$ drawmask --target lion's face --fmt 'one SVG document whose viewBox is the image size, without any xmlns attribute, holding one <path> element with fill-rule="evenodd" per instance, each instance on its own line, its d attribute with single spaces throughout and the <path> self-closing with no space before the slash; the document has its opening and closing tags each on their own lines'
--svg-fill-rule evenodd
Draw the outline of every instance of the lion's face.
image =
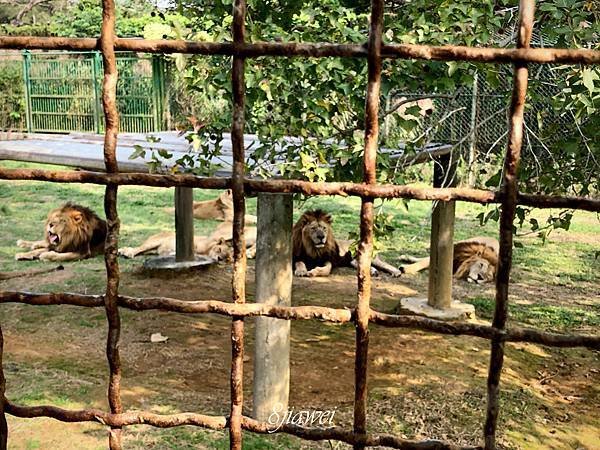
<svg viewBox="0 0 600 450">
<path fill-rule="evenodd" d="M 315 248 L 320 249 L 324 248 L 327 244 L 331 228 L 329 223 L 323 220 L 318 220 L 316 219 L 306 224 L 302 229 L 302 236 L 306 243 L 310 242 Z"/>
<path fill-rule="evenodd" d="M 331 215 L 320 209 L 304 212 L 293 227 L 292 234 L 293 249 L 294 259 L 303 258 L 307 256 L 314 259 L 336 260 L 340 258 L 338 245 L 333 234 Z"/>
<path fill-rule="evenodd" d="M 495 277 L 495 267 L 487 259 L 479 257 L 475 257 L 469 264 L 468 268 L 468 272 L 466 272 L 466 280 L 471 283 L 475 283 L 480 284 L 492 281 Z"/>
<path fill-rule="evenodd" d="M 233 259 L 233 251 L 232 247 L 229 242 L 223 239 L 219 239 L 209 250 L 208 255 L 209 257 L 218 262 L 231 262 Z"/>
<path fill-rule="evenodd" d="M 80 211 L 74 210 L 65 210 L 65 208 L 59 208 L 49 213 L 46 223 L 46 241 L 53 247 L 58 247 L 64 242 L 69 240 L 77 231 L 81 227 L 83 220 L 83 215 Z"/>
</svg>

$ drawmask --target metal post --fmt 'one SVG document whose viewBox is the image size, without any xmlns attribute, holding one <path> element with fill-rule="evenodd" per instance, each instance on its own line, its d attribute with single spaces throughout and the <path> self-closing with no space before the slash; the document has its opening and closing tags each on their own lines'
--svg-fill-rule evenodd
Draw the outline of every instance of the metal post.
<svg viewBox="0 0 600 450">
<path fill-rule="evenodd" d="M 94 120 L 95 132 L 100 135 L 102 128 L 102 120 L 99 118 L 103 115 L 100 100 L 100 87 L 98 77 L 98 73 L 100 73 L 101 65 L 101 59 L 100 54 L 97 50 L 92 53 L 92 79 L 94 94 Z"/>
<path fill-rule="evenodd" d="M 256 303 L 261 303 L 280 306 L 291 306 L 292 276 L 292 194 L 280 194 L 258 193 L 258 233 L 256 263 Z M 289 395 L 290 363 L 290 321 L 264 317 L 256 318 L 253 399 L 253 417 L 264 422 L 275 411 L 287 411 Z"/>
<path fill-rule="evenodd" d="M 195 257 L 194 252 L 193 201 L 193 189 L 185 187 L 175 187 L 175 217 L 176 239 L 176 262 L 189 261 L 193 261 Z"/>
<path fill-rule="evenodd" d="M 473 83 L 471 109 L 471 121 L 469 145 L 468 166 L 468 183 L 469 187 L 474 187 L 476 182 L 476 154 L 477 150 L 476 146 L 477 142 L 477 136 L 478 94 L 478 73 L 475 73 Z"/>
<path fill-rule="evenodd" d="M 161 131 L 163 128 L 162 121 L 163 123 L 162 102 L 162 96 L 161 79 L 162 77 L 160 59 L 160 55 L 152 55 L 151 59 L 152 71 L 152 92 L 153 122 L 153 131 Z"/>
<path fill-rule="evenodd" d="M 33 128 L 32 113 L 30 76 L 31 58 L 31 54 L 27 49 L 22 52 L 23 56 L 23 74 L 25 86 L 26 106 L 26 116 L 27 132 L 33 132 Z"/>
</svg>

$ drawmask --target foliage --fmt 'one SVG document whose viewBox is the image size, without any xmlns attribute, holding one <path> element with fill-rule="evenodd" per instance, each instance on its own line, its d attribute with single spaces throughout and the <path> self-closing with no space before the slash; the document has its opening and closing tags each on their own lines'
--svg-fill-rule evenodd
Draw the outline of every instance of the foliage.
<svg viewBox="0 0 600 450">
<path fill-rule="evenodd" d="M 22 129 L 25 119 L 25 108 L 24 85 L 22 75 L 22 68 L 21 61 L 5 61 L 0 67 L 0 91 L 2 94 L 0 97 L 0 130 Z"/>
<path fill-rule="evenodd" d="M 50 14 L 44 16 L 46 20 L 39 20 L 34 23 L 27 23 L 17 26 L 10 23 L 0 24 L 0 30 L 3 34 L 12 35 L 31 35 L 42 36 L 46 35 L 66 37 L 84 37 L 99 36 L 102 19 L 102 2 L 97 0 L 77 0 L 64 6 L 60 0 L 49 2 Z M 177 29 L 187 23 L 187 18 L 177 14 L 164 14 L 156 10 L 151 2 L 144 0 L 116 0 L 117 11 L 116 30 L 119 37 L 133 37 L 160 38 L 177 37 L 172 30 Z M 162 27 L 163 32 L 156 36 L 156 30 Z"/>
<path fill-rule="evenodd" d="M 278 175 L 314 180 L 361 180 L 366 66 L 363 60 L 349 59 L 256 58 L 248 61 L 246 76 L 247 131 L 258 135 L 260 142 L 251 152 L 252 169 L 259 174 L 270 174 L 275 166 Z M 593 130 L 599 127 L 595 104 L 600 93 L 596 68 L 554 68 L 560 94 L 554 100 L 556 113 L 573 115 L 573 132 L 569 142 L 562 142 L 542 155 L 525 155 L 522 171 L 523 189 L 534 192 L 586 194 L 597 192 L 597 170 L 585 170 L 586 165 L 597 167 L 599 156 Z M 498 36 L 514 31 L 517 9 L 508 1 L 481 4 L 465 1 L 432 1 L 394 3 L 386 9 L 384 39 L 386 43 L 445 45 L 497 45 Z M 250 41 L 332 42 L 363 43 L 368 33 L 368 1 L 352 2 L 340 0 L 282 2 L 272 0 L 268 2 L 249 1 L 247 33 Z M 395 61 L 384 62 L 381 96 L 385 99 L 395 92 L 421 90 L 436 95 L 451 95 L 459 86 L 471 83 L 474 70 L 482 71 L 493 78 L 498 75 L 494 66 L 452 62 Z M 598 42 L 598 9 L 590 2 L 577 2 L 577 9 L 562 0 L 541 2 L 539 9 L 539 33 L 553 45 L 592 46 Z M 184 75 L 191 89 L 202 94 L 208 103 L 230 98 L 229 60 L 225 58 L 194 58 L 187 59 Z M 218 41 L 231 39 L 231 1 L 219 0 L 212 2 L 181 2 L 180 7 L 192 12 L 189 39 Z M 382 118 L 393 124 L 394 132 L 381 135 L 381 146 L 393 148 L 408 139 L 408 153 L 428 143 L 429 133 L 413 133 L 419 122 L 418 113 L 408 118 L 392 108 L 383 107 Z M 229 129 L 230 107 L 224 108 L 197 115 L 196 120 L 202 124 L 199 133 L 201 140 Z M 404 171 L 397 169 L 388 154 L 378 157 L 379 181 L 398 182 L 415 181 Z M 488 173 L 488 185 L 496 186 L 500 177 L 501 151 L 487 158 L 496 168 Z M 540 135 L 525 138 L 542 140 L 557 131 L 545 126 L 540 116 Z M 184 58 L 179 56 L 178 69 L 184 69 Z M 509 36 L 507 43 L 514 42 L 514 36 Z"/>
<path fill-rule="evenodd" d="M 314 181 L 330 179 L 345 180 L 362 180 L 361 154 L 363 150 L 364 98 L 366 87 L 366 65 L 364 60 L 345 58 L 310 59 L 258 58 L 248 62 L 249 68 L 246 72 L 247 131 L 258 135 L 260 142 L 251 152 L 251 167 L 257 174 L 268 174 L 274 170 L 281 176 L 300 177 Z M 332 42 L 363 43 L 368 32 L 368 9 L 350 6 L 353 2 L 327 0 L 320 2 L 249 2 L 248 34 L 251 41 Z M 408 3 L 401 14 L 394 12 L 386 17 L 386 40 L 390 42 L 421 42 L 471 44 L 476 36 L 478 41 L 486 41 L 495 25 L 490 14 L 478 14 L 468 1 L 449 2 L 446 9 L 432 7 L 438 2 Z M 455 64 L 395 61 L 385 64 L 381 95 L 386 96 L 394 91 L 421 86 L 435 91 L 451 89 L 471 78 L 468 71 L 458 70 Z M 208 97 L 230 98 L 229 61 L 224 58 L 191 58 L 185 71 L 189 86 L 205 92 Z M 230 30 L 231 21 L 229 1 L 211 3 L 210 11 L 206 2 L 195 2 L 199 14 L 191 20 L 193 32 L 187 38 L 202 40 L 218 40 L 231 39 Z M 202 116 L 197 118 L 203 125 L 199 133 L 203 137 L 221 133 L 230 127 L 230 108 L 221 110 L 220 118 Z M 390 181 L 402 176 L 387 155 L 378 159 L 380 181 Z M 459 27 L 430 26 L 439 19 L 464 23 Z M 414 121 L 404 120 L 405 127 L 414 127 Z M 408 36 L 406 30 L 417 30 Z"/>
</svg>

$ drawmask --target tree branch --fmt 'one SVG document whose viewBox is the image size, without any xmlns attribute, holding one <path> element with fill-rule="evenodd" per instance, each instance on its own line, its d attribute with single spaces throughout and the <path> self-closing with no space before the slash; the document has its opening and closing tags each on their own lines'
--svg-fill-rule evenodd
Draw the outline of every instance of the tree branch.
<svg viewBox="0 0 600 450">
<path fill-rule="evenodd" d="M 31 0 L 26 4 L 22 8 L 17 14 L 15 18 L 11 21 L 11 25 L 15 26 L 19 26 L 23 25 L 23 17 L 35 7 L 43 3 L 49 2 L 51 0 Z"/>
</svg>

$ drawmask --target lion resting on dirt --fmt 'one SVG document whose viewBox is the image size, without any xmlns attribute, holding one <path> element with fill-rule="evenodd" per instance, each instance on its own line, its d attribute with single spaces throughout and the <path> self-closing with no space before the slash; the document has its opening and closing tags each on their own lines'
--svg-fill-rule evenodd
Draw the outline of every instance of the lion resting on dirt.
<svg viewBox="0 0 600 450">
<path fill-rule="evenodd" d="M 334 267 L 356 267 L 356 263 L 348 249 L 350 244 L 346 241 L 336 241 L 333 232 L 331 215 L 322 210 L 305 211 L 293 227 L 292 236 L 294 275 L 301 277 L 309 277 L 328 276 Z M 387 272 L 394 276 L 400 276 L 402 272 L 376 257 L 372 262 L 371 274 L 377 274 L 376 268 Z"/>
<path fill-rule="evenodd" d="M 454 243 L 453 269 L 454 277 L 479 284 L 494 281 L 497 269 L 499 250 L 499 242 L 494 238 L 479 236 Z M 403 273 L 412 274 L 428 268 L 430 261 L 430 257 L 419 259 L 408 257 L 400 257 L 414 263 L 409 265 L 401 266 L 400 269 Z"/>
<path fill-rule="evenodd" d="M 31 260 L 38 259 L 46 261 L 68 261 L 85 259 L 103 253 L 107 231 L 107 223 L 89 208 L 69 202 L 49 213 L 45 226 L 45 239 L 41 241 L 31 241 L 17 240 L 17 246 L 31 249 L 26 253 L 18 253 L 14 256 L 16 260 Z"/>
<path fill-rule="evenodd" d="M 221 261 L 230 262 L 233 256 L 232 241 L 232 222 L 225 222 L 218 226 L 210 236 L 194 236 L 194 253 L 197 255 L 203 255 L 208 256 L 216 261 Z M 176 236 L 174 232 L 164 232 L 151 236 L 138 247 L 125 247 L 119 249 L 119 255 L 128 258 L 133 258 L 139 255 L 146 254 L 157 254 L 163 256 L 174 255 L 176 246 Z M 248 258 L 254 258 L 256 251 L 256 227 L 246 227 L 244 231 L 246 240 L 247 254 Z"/>
</svg>

